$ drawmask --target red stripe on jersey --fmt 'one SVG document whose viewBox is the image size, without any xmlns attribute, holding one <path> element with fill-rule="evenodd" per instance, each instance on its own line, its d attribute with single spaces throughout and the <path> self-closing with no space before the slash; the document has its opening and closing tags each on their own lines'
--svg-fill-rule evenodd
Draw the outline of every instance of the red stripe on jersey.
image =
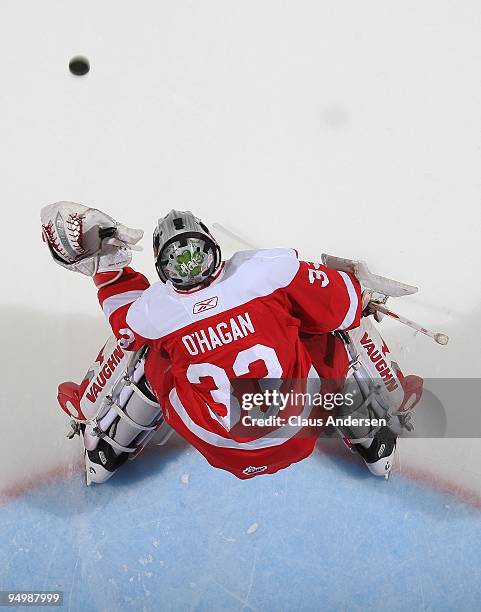
<svg viewBox="0 0 481 612">
<path fill-rule="evenodd" d="M 105 286 L 101 286 L 98 292 L 98 297 L 101 307 L 103 307 L 103 302 L 107 299 L 120 294 L 132 291 L 143 291 L 148 288 L 150 284 L 146 277 L 142 274 L 133 270 L 132 268 L 126 267 L 115 281 Z M 97 282 L 97 278 L 101 275 L 96 275 L 93 282 Z"/>
<path fill-rule="evenodd" d="M 108 285 L 112 283 L 122 276 L 123 270 L 119 270 L 117 271 L 103 272 L 95 274 L 93 278 L 95 285 L 99 289 Z"/>
</svg>

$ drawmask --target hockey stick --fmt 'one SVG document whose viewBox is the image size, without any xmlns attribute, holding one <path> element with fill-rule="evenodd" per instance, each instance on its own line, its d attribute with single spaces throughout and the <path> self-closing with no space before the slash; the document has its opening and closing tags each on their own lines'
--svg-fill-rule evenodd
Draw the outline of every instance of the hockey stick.
<svg viewBox="0 0 481 612">
<path fill-rule="evenodd" d="M 320 260 L 328 267 L 354 274 L 365 288 L 369 289 L 384 296 L 384 303 L 388 297 L 400 297 L 415 294 L 418 288 L 410 285 L 371 273 L 365 262 L 336 257 L 323 253 Z M 387 308 L 383 303 L 379 303 L 375 299 L 369 303 L 368 308 L 384 314 L 432 338 L 440 345 L 446 345 L 450 338 L 445 334 L 431 331 L 409 319 L 395 313 Z"/>
<path fill-rule="evenodd" d="M 409 319 L 395 313 L 390 310 L 383 305 L 375 302 L 370 302 L 369 307 L 390 317 L 434 339 L 439 345 L 446 345 L 450 339 L 445 333 L 434 332 L 423 327 Z"/>
<path fill-rule="evenodd" d="M 356 275 L 361 280 L 370 288 L 384 295 L 395 297 L 399 297 L 412 294 L 417 292 L 418 288 L 404 283 L 370 273 L 365 263 L 332 256 L 323 253 L 321 256 L 322 263 L 328 267 L 349 272 Z M 375 302 L 371 302 L 370 307 L 432 338 L 440 345 L 446 345 L 449 341 L 449 337 L 445 334 L 431 331 L 408 319 L 391 311 L 381 304 Z M 220 231 L 234 240 L 252 249 L 256 248 L 219 223 L 213 223 L 213 227 Z"/>
<path fill-rule="evenodd" d="M 251 250 L 255 250 L 259 247 L 256 247 L 225 227 L 221 223 L 214 222 L 212 225 L 213 228 L 220 231 L 234 240 L 243 245 Z"/>
</svg>

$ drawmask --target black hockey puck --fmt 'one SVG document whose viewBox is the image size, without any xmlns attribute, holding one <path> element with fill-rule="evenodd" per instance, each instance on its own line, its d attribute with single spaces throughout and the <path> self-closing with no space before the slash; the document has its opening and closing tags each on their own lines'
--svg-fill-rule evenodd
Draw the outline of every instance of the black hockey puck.
<svg viewBox="0 0 481 612">
<path fill-rule="evenodd" d="M 82 76 L 88 73 L 90 69 L 90 65 L 89 61 L 86 57 L 80 56 L 76 56 L 71 59 L 69 63 L 69 69 L 71 73 L 77 76 Z"/>
</svg>

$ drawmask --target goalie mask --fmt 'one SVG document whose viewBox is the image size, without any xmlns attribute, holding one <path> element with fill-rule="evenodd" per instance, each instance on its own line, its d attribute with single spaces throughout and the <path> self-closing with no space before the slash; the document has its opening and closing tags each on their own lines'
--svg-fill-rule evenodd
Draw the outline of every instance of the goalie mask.
<svg viewBox="0 0 481 612">
<path fill-rule="evenodd" d="M 207 227 L 189 211 L 180 211 L 172 210 L 163 218 L 159 220 L 153 235 L 153 245 L 156 269 L 161 281 L 165 282 L 169 279 L 178 290 L 189 290 L 203 284 L 207 284 L 210 278 L 217 270 L 221 263 L 221 253 L 220 248 Z"/>
</svg>

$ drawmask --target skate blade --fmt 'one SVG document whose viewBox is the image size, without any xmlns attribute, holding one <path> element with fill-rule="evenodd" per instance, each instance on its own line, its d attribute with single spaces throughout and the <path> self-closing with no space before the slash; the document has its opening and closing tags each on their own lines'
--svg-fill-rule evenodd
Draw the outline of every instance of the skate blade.
<svg viewBox="0 0 481 612">
<path fill-rule="evenodd" d="M 86 459 L 86 449 L 84 452 L 85 470 L 85 481 L 87 486 L 91 486 L 92 483 L 90 474 L 89 473 L 87 468 Z"/>
</svg>

